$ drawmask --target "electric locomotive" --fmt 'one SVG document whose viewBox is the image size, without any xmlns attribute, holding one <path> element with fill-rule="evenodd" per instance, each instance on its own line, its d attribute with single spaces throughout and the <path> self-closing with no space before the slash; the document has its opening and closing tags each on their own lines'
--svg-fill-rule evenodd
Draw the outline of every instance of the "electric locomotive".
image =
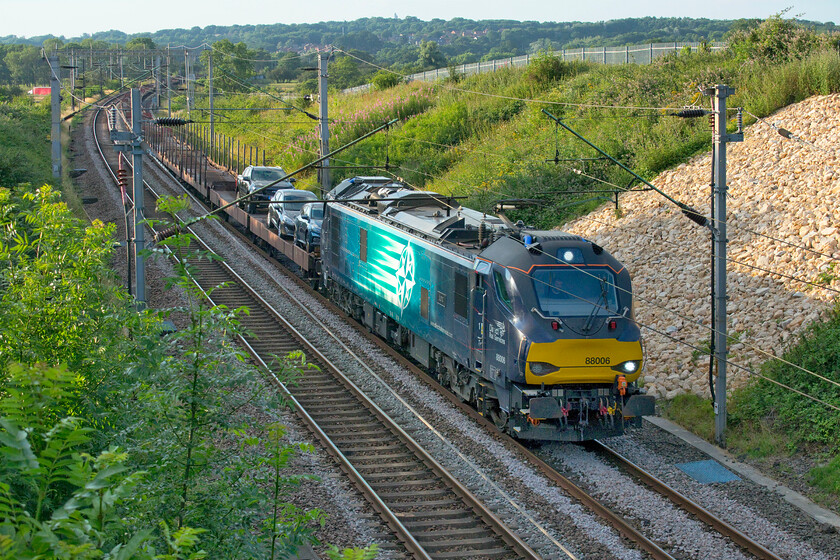
<svg viewBox="0 0 840 560">
<path fill-rule="evenodd" d="M 343 181 L 328 194 L 322 231 L 322 276 L 324 289 L 346 312 L 401 349 L 433 373 L 442 384 L 514 437 L 533 440 L 578 441 L 620 434 L 628 423 L 641 423 L 641 416 L 654 413 L 654 400 L 636 386 L 644 364 L 640 331 L 633 319 L 631 279 L 626 268 L 595 243 L 558 231 L 537 231 L 496 216 L 461 207 L 453 198 L 429 191 L 417 191 L 385 177 L 357 177 Z"/>
</svg>

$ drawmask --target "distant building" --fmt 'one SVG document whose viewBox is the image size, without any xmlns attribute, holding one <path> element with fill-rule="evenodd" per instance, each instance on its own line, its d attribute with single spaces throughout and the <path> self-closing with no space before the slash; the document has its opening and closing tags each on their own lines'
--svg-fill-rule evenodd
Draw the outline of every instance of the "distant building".
<svg viewBox="0 0 840 560">
<path fill-rule="evenodd" d="M 34 96 L 49 96 L 51 93 L 51 87 L 34 87 L 27 93 Z"/>
</svg>

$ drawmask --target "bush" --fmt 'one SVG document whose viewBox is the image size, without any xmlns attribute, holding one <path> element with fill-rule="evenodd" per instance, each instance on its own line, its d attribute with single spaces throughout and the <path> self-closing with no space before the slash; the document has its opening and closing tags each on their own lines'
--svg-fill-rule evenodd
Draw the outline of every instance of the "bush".
<svg viewBox="0 0 840 560">
<path fill-rule="evenodd" d="M 837 434 L 840 430 L 840 415 L 822 403 L 806 399 L 787 388 L 759 378 L 747 388 L 734 394 L 733 421 L 750 423 L 762 419 L 771 422 L 775 429 L 785 432 L 798 444 L 822 444 L 835 451 L 840 450 Z M 840 397 L 835 386 L 803 370 L 818 372 L 825 377 L 840 383 L 840 302 L 826 321 L 812 324 L 782 356 L 784 361 L 772 360 L 765 363 L 761 369 L 763 376 L 835 406 L 840 406 Z"/>
<path fill-rule="evenodd" d="M 378 70 L 371 80 L 373 85 L 377 90 L 382 91 L 393 87 L 403 82 L 402 76 L 393 72 L 385 70 Z"/>
<path fill-rule="evenodd" d="M 837 40 L 837 34 L 831 35 L 819 35 L 812 29 L 807 28 L 790 19 L 784 19 L 784 15 L 791 9 L 787 8 L 763 21 L 758 26 L 747 29 L 736 30 L 728 36 L 729 48 L 741 60 L 749 60 L 778 63 L 803 58 L 820 49 L 828 47 L 832 42 Z"/>
<path fill-rule="evenodd" d="M 526 75 L 528 80 L 542 86 L 558 81 L 569 75 L 571 75 L 575 66 L 575 63 L 568 63 L 549 53 L 544 52 L 531 61 L 526 70 Z"/>
<path fill-rule="evenodd" d="M 811 55 L 801 60 L 772 65 L 761 65 L 745 75 L 736 92 L 735 102 L 748 108 L 752 112 L 760 116 L 766 116 L 789 104 L 801 101 L 812 95 L 826 95 L 840 91 L 840 55 L 832 51 L 823 51 Z"/>
<path fill-rule="evenodd" d="M 313 531 L 324 518 L 319 510 L 302 511 L 284 502 L 287 490 L 313 477 L 286 472 L 294 454 L 313 449 L 308 443 L 288 444 L 282 425 L 258 426 L 239 412 L 246 406 L 258 406 L 269 416 L 285 403 L 271 391 L 261 397 L 253 369 L 241 365 L 241 351 L 232 345 L 231 335 L 239 331 L 237 315 L 246 311 L 202 306 L 199 290 L 187 276 L 187 236 L 175 235 L 161 243 L 182 257 L 173 281 L 184 289 L 189 304 L 182 309 L 137 313 L 108 268 L 113 252 L 112 227 L 97 223 L 87 226 L 72 217 L 53 189 L 24 186 L 0 191 L 0 424 L 0 560 L 35 558 L 135 558 L 162 560 L 169 558 L 267 558 L 270 550 L 292 550 L 297 543 L 316 542 Z M 183 312 L 189 325 L 163 338 L 159 336 L 161 316 Z M 277 366 L 279 378 L 290 382 L 306 362 L 300 355 L 281 360 Z M 164 199 L 158 209 L 173 212 L 183 209 L 186 199 Z M 198 550 L 199 534 L 206 553 Z"/>
<path fill-rule="evenodd" d="M 50 169 L 50 146 L 48 142 L 50 131 L 50 107 L 48 102 L 36 103 L 26 95 L 16 97 L 9 103 L 0 103 L 0 136 L 3 140 L 0 144 L 0 185 L 11 187 L 19 183 L 45 184 L 53 182 Z M 13 93 L 14 87 L 8 89 L 9 93 Z"/>
</svg>

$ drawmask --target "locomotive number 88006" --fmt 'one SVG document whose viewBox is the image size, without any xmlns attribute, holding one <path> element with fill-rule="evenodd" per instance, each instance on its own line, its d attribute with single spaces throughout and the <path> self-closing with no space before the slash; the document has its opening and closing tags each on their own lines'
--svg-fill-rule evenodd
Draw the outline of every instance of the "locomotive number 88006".
<svg viewBox="0 0 840 560">
<path fill-rule="evenodd" d="M 385 177 L 358 177 L 343 181 L 329 193 L 322 228 L 322 282 L 327 294 L 350 314 L 429 369 L 443 385 L 471 403 L 502 430 L 521 439 L 576 441 L 620 434 L 628 422 L 639 423 L 642 415 L 653 413 L 653 398 L 636 388 L 643 367 L 641 334 L 632 316 L 632 292 L 628 270 L 602 248 L 582 238 L 557 231 L 538 231 L 459 206 L 453 199 L 433 192 L 416 191 Z"/>
</svg>

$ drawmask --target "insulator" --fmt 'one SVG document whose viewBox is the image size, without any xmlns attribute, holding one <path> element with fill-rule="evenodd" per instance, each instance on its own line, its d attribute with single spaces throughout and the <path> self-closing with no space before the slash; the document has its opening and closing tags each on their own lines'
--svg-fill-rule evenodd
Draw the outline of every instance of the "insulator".
<svg viewBox="0 0 840 560">
<path fill-rule="evenodd" d="M 682 118 L 694 118 L 701 117 L 709 113 L 707 111 L 702 109 L 696 108 L 685 108 L 672 115 Z"/>
<path fill-rule="evenodd" d="M 165 126 L 180 126 L 191 123 L 194 121 L 185 119 L 172 117 L 164 117 L 162 118 L 155 119 L 154 123 L 158 125 Z"/>
<path fill-rule="evenodd" d="M 737 132 L 739 133 L 743 132 L 743 113 L 742 108 L 738 108 L 736 119 L 737 127 Z"/>
<path fill-rule="evenodd" d="M 683 203 L 678 203 L 679 207 L 680 207 L 682 212 L 687 218 L 696 223 L 702 227 L 705 227 L 708 223 L 708 219 L 702 215 L 696 210 Z"/>
<path fill-rule="evenodd" d="M 483 242 L 486 237 L 487 231 L 487 226 L 486 221 L 482 220 L 479 225 L 478 230 L 478 235 L 479 245 Z"/>
<path fill-rule="evenodd" d="M 712 113 L 710 113 L 708 118 L 709 126 L 711 129 L 715 129 L 715 115 Z"/>
<path fill-rule="evenodd" d="M 111 106 L 109 109 L 107 115 L 108 125 L 109 131 L 116 129 L 117 123 L 117 112 L 116 107 Z"/>
<path fill-rule="evenodd" d="M 159 243 L 162 241 L 179 233 L 180 229 L 178 226 L 173 226 L 157 232 L 154 235 L 154 239 L 155 243 Z"/>
<path fill-rule="evenodd" d="M 777 131 L 779 134 L 785 138 L 789 139 L 794 135 L 790 131 L 784 128 L 779 127 Z"/>
</svg>

